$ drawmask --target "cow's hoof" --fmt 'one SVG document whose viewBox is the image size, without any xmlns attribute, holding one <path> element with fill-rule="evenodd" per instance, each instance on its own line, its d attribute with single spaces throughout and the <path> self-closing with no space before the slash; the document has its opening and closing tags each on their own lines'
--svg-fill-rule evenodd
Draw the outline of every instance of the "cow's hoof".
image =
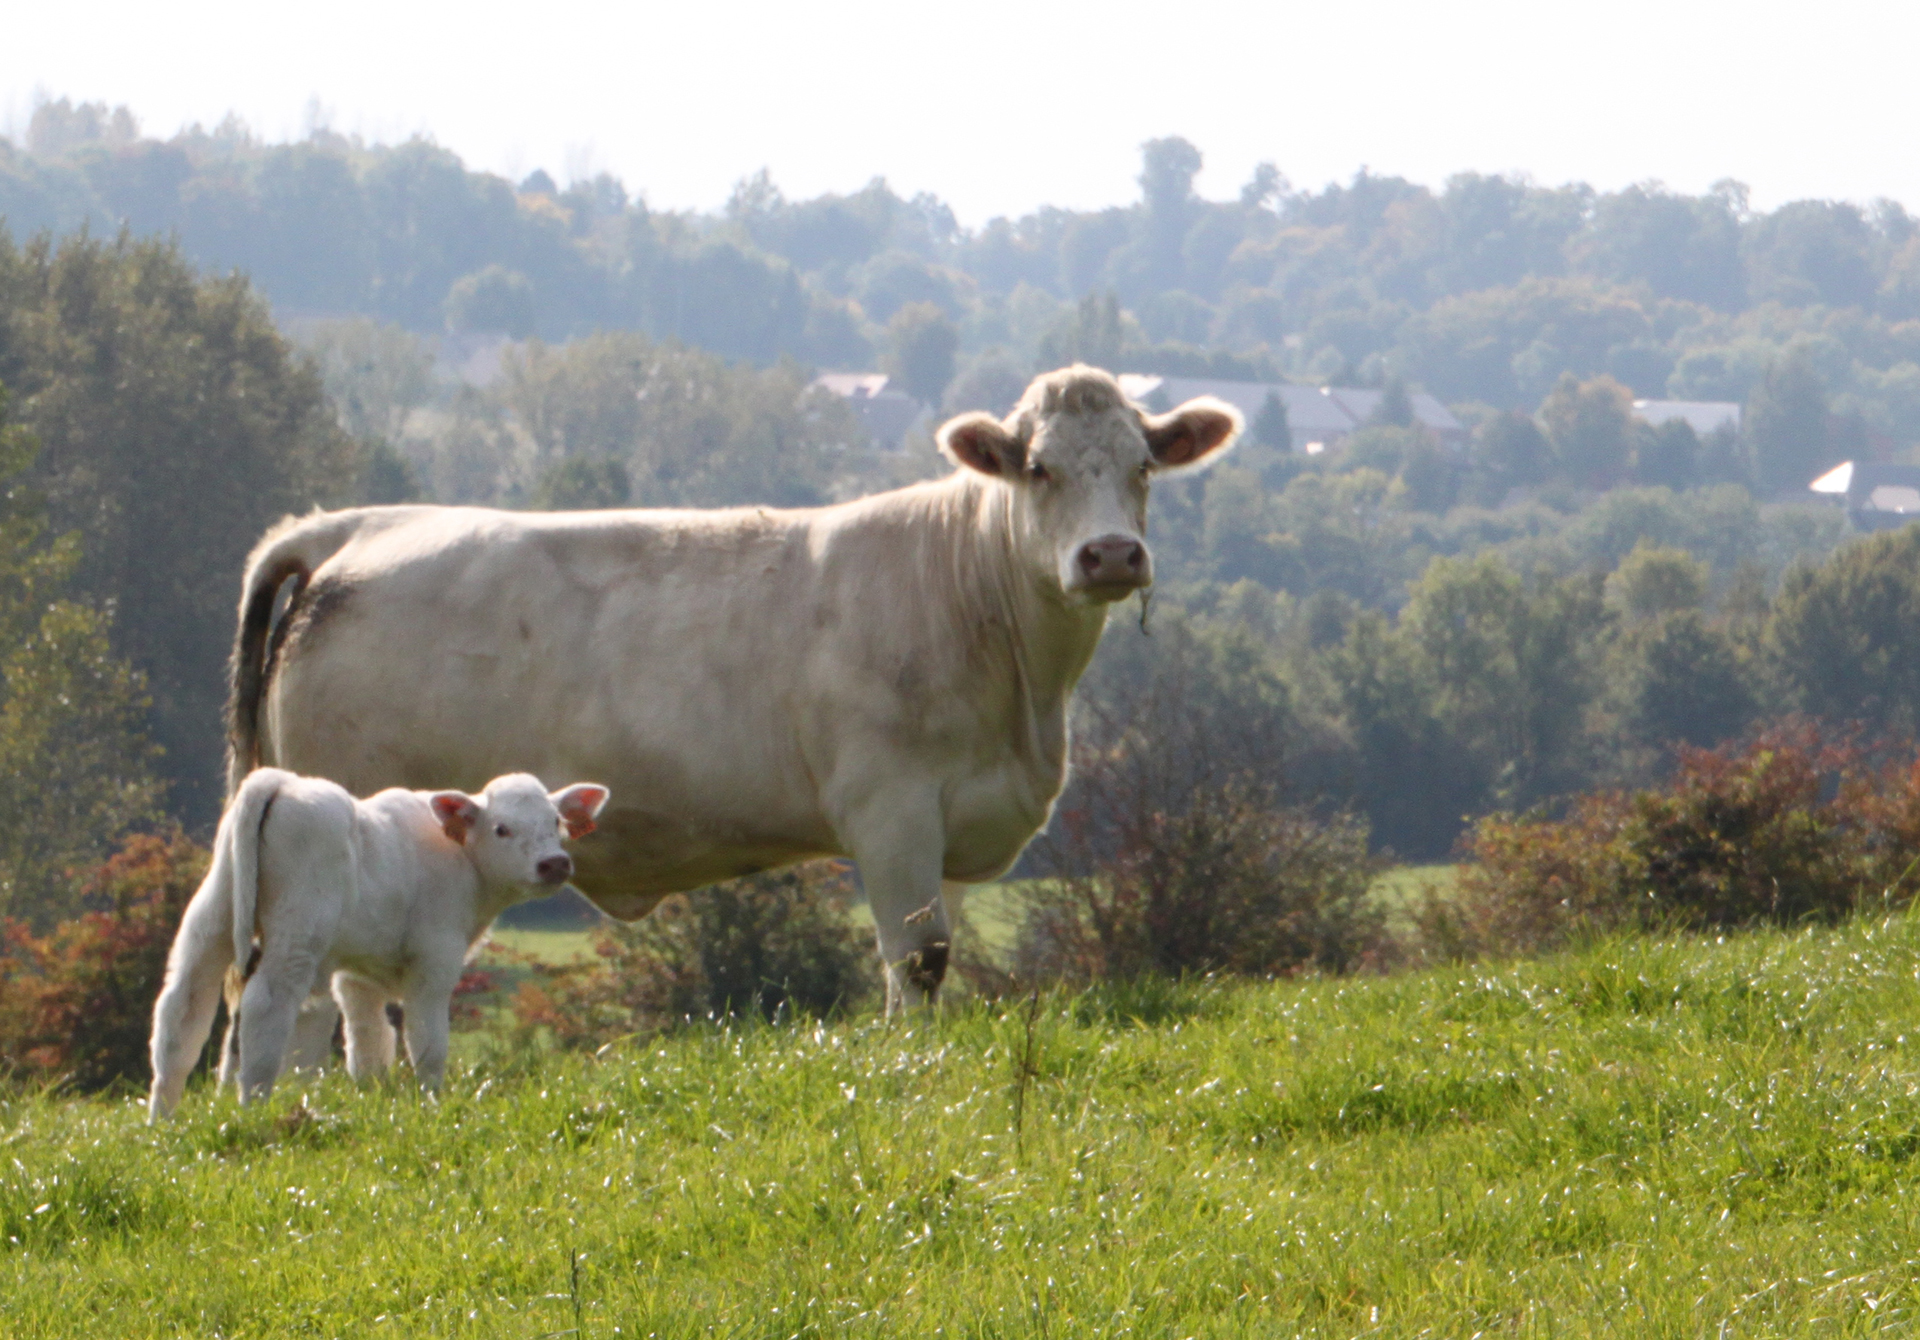
<svg viewBox="0 0 1920 1340">
<path fill-rule="evenodd" d="M 930 1000 L 934 997 L 943 981 L 947 970 L 949 958 L 949 943 L 935 940 L 910 953 L 905 959 L 904 976 L 907 983 L 921 992 Z"/>
</svg>

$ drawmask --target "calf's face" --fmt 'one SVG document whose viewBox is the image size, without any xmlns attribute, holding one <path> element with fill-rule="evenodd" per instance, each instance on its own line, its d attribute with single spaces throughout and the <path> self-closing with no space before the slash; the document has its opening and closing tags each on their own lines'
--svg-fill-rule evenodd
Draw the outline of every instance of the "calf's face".
<svg viewBox="0 0 1920 1340">
<path fill-rule="evenodd" d="M 547 891 L 557 890 L 573 876 L 573 863 L 561 842 L 589 833 L 610 792 L 605 787 L 583 782 L 549 793 L 538 779 L 526 774 L 513 774 L 494 779 L 477 797 L 456 791 L 436 792 L 428 800 L 446 835 L 465 846 L 483 881 L 492 886 L 519 886 Z"/>
<path fill-rule="evenodd" d="M 981 413 L 962 415 L 939 429 L 940 448 L 959 465 L 1000 480 L 1010 489 L 1020 546 L 1029 562 L 1056 580 L 1062 593 L 1078 603 L 1115 602 L 1152 583 L 1152 560 L 1145 538 L 1149 482 L 1154 475 L 1201 466 L 1229 447 L 1242 425 L 1238 410 L 1209 396 L 1193 400 L 1166 414 L 1150 415 L 1127 401 L 1113 378 L 1100 370 L 1077 366 L 1037 378 L 1006 421 Z"/>
</svg>

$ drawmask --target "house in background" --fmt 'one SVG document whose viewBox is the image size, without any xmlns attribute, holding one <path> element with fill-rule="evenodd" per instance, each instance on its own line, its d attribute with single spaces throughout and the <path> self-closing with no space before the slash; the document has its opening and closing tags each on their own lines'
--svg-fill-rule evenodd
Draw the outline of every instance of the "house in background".
<svg viewBox="0 0 1920 1340">
<path fill-rule="evenodd" d="M 1286 408 L 1292 450 L 1316 455 L 1366 424 L 1376 412 L 1385 393 L 1365 388 L 1329 387 L 1315 388 L 1282 383 L 1250 382 L 1127 373 L 1118 376 L 1123 390 L 1133 401 L 1157 409 L 1170 408 L 1197 396 L 1212 395 L 1240 409 L 1250 428 L 1256 423 L 1269 395 L 1277 397 Z M 1455 451 L 1464 450 L 1469 434 L 1438 399 L 1425 392 L 1410 392 L 1409 397 L 1415 421 L 1444 446 Z"/>
<path fill-rule="evenodd" d="M 1859 530 L 1895 529 L 1920 519 L 1920 466 L 1847 460 L 1810 483 L 1810 491 L 1844 501 L 1850 523 Z"/>
<path fill-rule="evenodd" d="M 931 411 L 929 407 L 900 390 L 892 389 L 887 374 L 876 373 L 829 373 L 818 376 L 811 385 L 847 400 L 861 421 L 874 445 L 887 450 L 899 450 L 912 429 L 927 419 L 930 430 Z"/>
<path fill-rule="evenodd" d="M 1633 415 L 1655 427 L 1675 419 L 1685 420 L 1698 436 L 1704 438 L 1723 428 L 1729 428 L 1737 434 L 1741 425 L 1742 406 L 1737 403 L 1658 400 L 1634 400 Z"/>
</svg>

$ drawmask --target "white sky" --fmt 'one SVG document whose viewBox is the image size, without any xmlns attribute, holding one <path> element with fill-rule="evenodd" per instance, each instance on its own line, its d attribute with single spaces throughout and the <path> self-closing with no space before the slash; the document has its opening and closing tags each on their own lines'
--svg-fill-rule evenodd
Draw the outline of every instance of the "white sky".
<svg viewBox="0 0 1920 1340">
<path fill-rule="evenodd" d="M 789 198 L 852 189 L 881 174 L 900 192 L 935 191 L 969 224 L 1047 203 L 1081 208 L 1133 200 L 1141 140 L 1179 133 L 1205 152 L 1202 195 L 1231 197 L 1259 160 L 1274 160 L 1298 187 L 1346 179 L 1362 165 L 1437 185 L 1456 170 L 1522 171 L 1545 183 L 1582 179 L 1605 189 L 1655 177 L 1691 193 L 1729 175 L 1750 184 L 1759 207 L 1805 197 L 1900 199 L 1920 210 L 1920 156 L 1914 145 L 1920 3 L 1836 0 L 1820 5 L 1688 0 L 1414 2 L 1276 3 L 990 0 L 938 5 L 711 0 L 673 5 L 336 0 L 324 6 L 209 0 L 11 5 L 0 50 L 0 132 L 20 138 L 37 95 L 128 104 L 151 135 L 236 112 L 272 140 L 304 135 L 316 106 L 332 128 L 389 142 L 424 132 L 480 168 L 515 177 L 542 166 L 563 182 L 583 171 L 611 170 L 657 207 L 717 207 L 738 179 L 766 165 Z"/>
</svg>

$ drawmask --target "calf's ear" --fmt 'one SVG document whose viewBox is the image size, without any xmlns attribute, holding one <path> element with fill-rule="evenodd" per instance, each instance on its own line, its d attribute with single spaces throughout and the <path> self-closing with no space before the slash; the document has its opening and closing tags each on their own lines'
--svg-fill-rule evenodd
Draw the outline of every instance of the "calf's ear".
<svg viewBox="0 0 1920 1340">
<path fill-rule="evenodd" d="M 1200 465 L 1229 447 L 1243 428 L 1243 419 L 1238 409 L 1211 396 L 1196 398 L 1162 415 L 1142 414 L 1142 425 L 1156 469 L 1169 471 Z"/>
<path fill-rule="evenodd" d="M 444 791 L 432 794 L 429 798 L 430 807 L 448 837 L 457 843 L 464 844 L 468 833 L 479 820 L 480 808 L 473 798 L 459 791 Z"/>
<path fill-rule="evenodd" d="M 589 783 L 577 783 L 551 793 L 550 798 L 558 811 L 570 838 L 579 838 L 595 830 L 595 819 L 611 794 L 607 787 Z"/>
<path fill-rule="evenodd" d="M 940 450 L 956 463 L 984 474 L 1017 478 L 1025 468 L 1026 444 L 1005 429 L 1003 424 L 986 412 L 976 411 L 961 415 L 947 422 L 938 430 L 937 439 Z"/>
</svg>

